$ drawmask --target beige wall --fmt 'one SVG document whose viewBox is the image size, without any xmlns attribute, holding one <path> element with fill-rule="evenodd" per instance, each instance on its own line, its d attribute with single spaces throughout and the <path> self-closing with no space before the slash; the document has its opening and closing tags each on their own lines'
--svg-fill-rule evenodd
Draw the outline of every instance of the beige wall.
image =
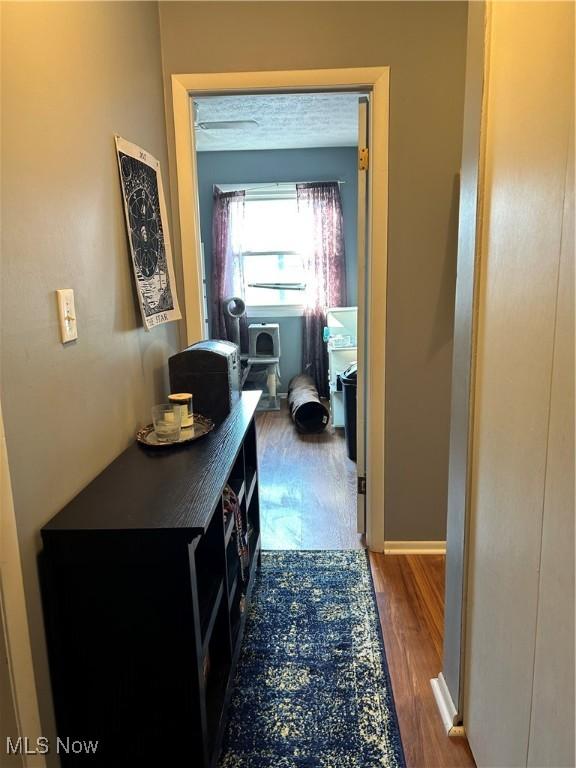
<svg viewBox="0 0 576 768">
<path fill-rule="evenodd" d="M 36 566 L 40 527 L 132 441 L 136 428 L 148 418 L 150 405 L 164 396 L 166 357 L 179 347 L 178 329 L 175 324 L 146 333 L 142 328 L 133 288 L 113 140 L 114 131 L 144 147 L 160 159 L 167 183 L 167 165 L 157 4 L 153 3 L 3 3 L 2 56 L 2 343 L 1 350 L 2 400 L 42 717 L 45 730 L 51 728 L 51 707 Z M 54 290 L 69 286 L 75 290 L 79 340 L 65 347 L 60 344 Z"/>
<path fill-rule="evenodd" d="M 386 540 L 440 540 L 445 538 L 451 362 L 458 201 L 457 176 L 460 167 L 467 5 L 459 2 L 210 3 L 161 2 L 160 17 L 171 169 L 175 169 L 170 82 L 170 74 L 391 65 L 390 186 L 388 302 L 386 481 L 387 517 Z"/>
<path fill-rule="evenodd" d="M 574 766 L 574 230 L 573 215 L 574 75 L 574 4 L 494 2 L 490 7 L 487 47 L 487 89 L 485 127 L 485 187 L 482 199 L 481 263 L 472 473 L 466 679 L 464 723 L 478 766 Z"/>
</svg>

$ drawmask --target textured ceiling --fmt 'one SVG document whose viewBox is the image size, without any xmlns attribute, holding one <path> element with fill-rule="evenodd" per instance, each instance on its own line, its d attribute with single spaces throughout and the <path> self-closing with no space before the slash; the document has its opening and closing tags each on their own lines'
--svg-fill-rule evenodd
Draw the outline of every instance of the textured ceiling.
<svg viewBox="0 0 576 768">
<path fill-rule="evenodd" d="M 358 94 L 332 93 L 328 94 L 280 94 L 204 97 L 193 97 L 196 104 L 196 123 L 236 120 L 254 120 L 258 122 L 257 126 L 223 129 L 202 129 L 196 126 L 196 146 L 198 151 L 246 150 L 352 146 L 356 145 L 358 129 L 357 114 Z"/>
</svg>

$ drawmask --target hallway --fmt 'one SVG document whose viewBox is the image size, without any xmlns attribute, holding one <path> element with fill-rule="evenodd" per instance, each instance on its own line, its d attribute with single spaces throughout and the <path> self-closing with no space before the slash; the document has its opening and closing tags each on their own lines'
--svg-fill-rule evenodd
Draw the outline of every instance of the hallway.
<svg viewBox="0 0 576 768">
<path fill-rule="evenodd" d="M 387 555 L 370 553 L 370 561 L 386 652 L 406 759 L 408 768 L 470 768 L 475 766 L 466 738 L 447 738 L 429 683 L 442 667 L 442 642 L 444 603 L 444 573 L 445 557 L 441 555 Z M 296 432 L 283 399 L 281 412 L 261 412 L 257 417 L 262 537 L 263 549 L 355 549 L 363 547 L 361 538 L 356 532 L 356 467 L 347 457 L 343 431 L 331 428 L 321 435 L 302 436 Z"/>
</svg>

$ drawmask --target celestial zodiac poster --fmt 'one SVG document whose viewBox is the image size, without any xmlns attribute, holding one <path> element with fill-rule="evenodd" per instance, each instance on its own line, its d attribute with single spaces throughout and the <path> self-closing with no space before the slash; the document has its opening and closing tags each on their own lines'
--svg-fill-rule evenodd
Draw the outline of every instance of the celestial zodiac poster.
<svg viewBox="0 0 576 768">
<path fill-rule="evenodd" d="M 165 202 L 159 162 L 146 151 L 116 135 L 116 145 L 132 261 L 139 301 L 146 330 L 181 317 L 177 299 Z"/>
</svg>

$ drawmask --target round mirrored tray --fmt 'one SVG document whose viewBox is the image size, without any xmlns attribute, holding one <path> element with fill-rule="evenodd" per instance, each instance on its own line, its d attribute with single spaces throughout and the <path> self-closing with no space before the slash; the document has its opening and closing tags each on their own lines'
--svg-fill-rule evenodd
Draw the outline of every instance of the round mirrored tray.
<svg viewBox="0 0 576 768">
<path fill-rule="evenodd" d="M 162 442 L 158 440 L 152 424 L 147 425 L 137 432 L 136 437 L 138 442 L 149 447 L 158 448 L 167 448 L 172 447 L 197 440 L 207 434 L 214 429 L 214 424 L 212 420 L 199 414 L 194 413 L 194 423 L 189 427 L 185 427 L 181 429 L 179 441 L 170 442 Z"/>
</svg>

